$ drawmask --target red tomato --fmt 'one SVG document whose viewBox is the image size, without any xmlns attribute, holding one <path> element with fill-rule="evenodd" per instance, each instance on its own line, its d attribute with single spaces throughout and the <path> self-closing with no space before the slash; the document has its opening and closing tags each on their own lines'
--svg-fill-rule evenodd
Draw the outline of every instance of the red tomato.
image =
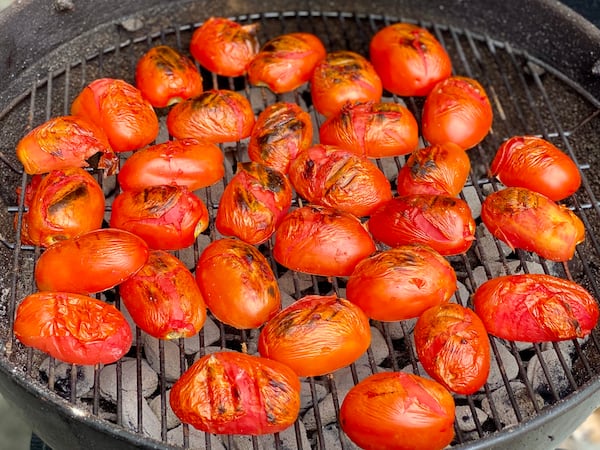
<svg viewBox="0 0 600 450">
<path fill-rule="evenodd" d="M 280 222 L 291 207 L 292 199 L 292 187 L 287 177 L 279 171 L 254 162 L 238 163 L 236 173 L 227 185 L 220 199 L 215 222 L 217 230 L 224 236 L 234 236 L 250 244 L 257 245 L 267 241 L 275 231 Z"/>
<path fill-rule="evenodd" d="M 339 418 L 341 428 L 354 443 L 367 450 L 441 450 L 451 443 L 454 436 L 455 406 L 453 397 L 445 388 L 435 381 L 405 372 L 384 372 L 369 376 L 361 381 L 349 391 L 342 403 Z"/>
<path fill-rule="evenodd" d="M 129 325 L 122 313 L 113 306 L 88 296 L 63 292 L 36 292 L 24 298 L 18 306 L 14 323 L 14 333 L 18 340 L 25 345 L 38 349 L 64 362 L 84 365 L 109 364 L 118 360 L 128 352 L 132 343 L 132 333 Z"/>
<path fill-rule="evenodd" d="M 383 92 L 381 81 L 371 63 L 361 55 L 351 51 L 341 50 L 328 53 L 315 67 L 310 82 L 311 99 L 316 110 L 327 118 L 337 114 L 346 103 L 379 102 Z"/>
<path fill-rule="evenodd" d="M 481 219 L 492 235 L 501 240 L 511 247 L 533 252 L 544 258 L 555 261 L 569 261 L 573 256 L 577 245 L 585 240 L 585 230 L 583 222 L 570 210 L 566 207 L 558 204 L 542 195 L 526 188 L 506 188 L 488 195 L 482 204 Z"/>
<path fill-rule="evenodd" d="M 167 127 L 171 135 L 177 139 L 191 138 L 202 139 L 215 143 L 233 142 L 249 137 L 255 122 L 254 114 L 251 105 L 246 97 L 236 91 L 213 89 L 202 93 L 198 96 L 179 103 L 172 108 L 167 117 Z"/>
<path fill-rule="evenodd" d="M 381 29 L 371 39 L 369 51 L 371 61 L 381 79 L 385 89 L 400 96 L 424 96 L 428 94 L 436 83 L 450 76 L 452 69 L 451 61 L 446 51 L 439 41 L 427 29 L 408 23 L 395 23 Z"/>
<path fill-rule="evenodd" d="M 471 166 L 469 157 L 466 152 L 456 145 L 451 143 L 433 145 L 418 149 L 413 152 L 399 171 L 397 181 L 398 195 L 421 194 L 432 194 L 456 196 L 460 193 L 469 175 Z"/>
<path fill-rule="evenodd" d="M 281 363 L 268 359 L 236 352 L 217 352 L 200 358 L 189 368 L 173 386 L 170 392 L 170 404 L 173 411 L 182 422 L 187 423 L 206 433 L 227 434 L 260 435 L 280 432 L 293 425 L 299 415 L 300 401 L 300 382 L 292 370 Z"/>
<path fill-rule="evenodd" d="M 26 173 L 32 175 L 72 167 L 89 167 L 87 159 L 98 153 L 102 153 L 97 167 L 110 170 L 108 174 L 112 174 L 117 168 L 117 159 L 103 130 L 85 118 L 74 116 L 61 116 L 50 119 L 27 133 L 18 143 L 16 149 L 16 155 L 24 167 Z"/>
<path fill-rule="evenodd" d="M 413 243 L 422 243 L 430 246 L 444 256 L 460 254 L 466 252 L 470 247 L 473 241 L 476 226 L 468 204 L 462 199 L 444 195 L 420 194 L 415 194 L 393 198 L 372 214 L 368 222 L 368 228 L 375 239 L 391 247 Z"/>
<path fill-rule="evenodd" d="M 60 241 L 47 248 L 41 255 L 37 262 L 35 269 L 35 278 L 37 286 L 40 291 L 57 291 L 90 294 L 100 292 L 111 288 L 120 283 L 139 270 L 147 262 L 149 250 L 147 244 L 138 236 L 123 230 L 108 228 L 88 232 L 67 240 Z"/>
<path fill-rule="evenodd" d="M 209 141 L 192 139 L 182 139 L 159 143 L 134 152 L 121 167 L 117 177 L 120 187 L 124 190 L 140 190 L 151 186 L 164 185 L 174 185 L 185 186 L 191 191 L 212 185 L 223 178 L 225 170 L 223 164 L 224 159 L 222 150 L 215 144 Z"/>
<path fill-rule="evenodd" d="M 515 136 L 503 142 L 497 151 L 490 168 L 490 176 L 495 176 L 505 185 L 511 187 L 524 187 L 540 193 L 555 201 L 561 200 L 571 195 L 578 190 L 581 184 L 581 177 L 578 167 L 570 157 L 545 139 L 534 136 Z"/>
<path fill-rule="evenodd" d="M 273 92 L 278 94 L 292 91 L 309 81 L 316 65 L 326 54 L 326 49 L 318 37 L 309 33 L 298 32 L 280 35 L 270 40 L 263 45 L 248 67 L 248 81 L 253 85 L 268 87 Z"/>
<path fill-rule="evenodd" d="M 483 87 L 478 81 L 471 78 L 459 76 L 454 76 L 441 81 L 435 85 L 425 100 L 421 121 L 423 137 L 431 144 L 442 144 L 451 142 L 466 150 L 472 148 L 483 140 L 491 129 L 493 118 L 493 111 L 486 92 Z"/>
<path fill-rule="evenodd" d="M 268 106 L 259 114 L 251 134 L 248 146 L 248 153 L 251 160 L 273 168 L 287 175 L 290 162 L 302 151 L 312 145 L 313 133 L 313 128 L 310 115 L 295 103 L 283 102 L 278 102 Z"/>
<path fill-rule="evenodd" d="M 203 66 L 211 72 L 224 76 L 235 77 L 245 74 L 250 63 L 259 49 L 259 43 L 256 36 L 258 24 L 252 24 L 242 25 L 229 19 L 221 17 L 211 17 L 194 31 L 190 44 L 190 51 L 193 57 Z"/>
<path fill-rule="evenodd" d="M 452 392 L 463 395 L 470 395 L 482 388 L 488 378 L 491 362 L 489 337 L 483 322 L 472 310 L 461 305 L 453 303 L 447 303 L 431 307 L 423 312 L 418 319 L 414 331 L 415 346 L 419 360 L 428 374 Z"/>
<path fill-rule="evenodd" d="M 137 326 L 150 335 L 160 339 L 173 339 L 190 337 L 196 335 L 204 325 L 206 318 L 206 307 L 202 295 L 193 275 L 179 259 L 166 251 L 154 250 L 149 253 L 147 263 L 136 273 L 119 285 L 119 293 L 124 304 Z"/>
<path fill-rule="evenodd" d="M 419 244 L 408 244 L 399 246 L 374 255 L 358 263 L 348 280 L 346 290 L 347 299 L 360 307 L 370 318 L 381 321 L 397 321 L 418 317 L 425 310 L 435 305 L 448 302 L 457 288 L 457 278 L 454 270 L 447 260 L 436 251 L 427 246 Z"/>
<path fill-rule="evenodd" d="M 419 141 L 418 124 L 410 110 L 401 104 L 389 102 L 368 102 L 364 103 L 347 104 L 343 106 L 339 113 L 328 118 L 321 126 L 319 130 L 320 144 L 335 145 L 349 150 L 361 156 L 373 158 L 396 156 L 407 154 L 416 149 Z"/>
<path fill-rule="evenodd" d="M 349 276 L 358 262 L 374 253 L 376 249 L 374 242 L 362 223 L 354 215 L 327 207 L 312 205 L 307 205 L 296 209 L 287 214 L 276 231 L 273 255 L 277 262 L 285 267 L 296 271 L 325 276 Z"/>
<path fill-rule="evenodd" d="M 152 249 L 175 250 L 184 248 L 193 244 L 198 235 L 208 227 L 209 215 L 207 208 L 200 198 L 195 195 L 184 186 L 162 185 L 149 187 L 138 191 L 124 191 L 117 195 L 113 201 L 110 222 L 111 227 L 128 231 L 142 238 Z"/>
<path fill-rule="evenodd" d="M 276 278 L 266 258 L 253 246 L 237 239 L 226 238 L 214 241 L 205 248 L 197 262 L 195 276 L 208 308 L 218 320 L 235 328 L 242 329 L 258 328 L 278 312 L 281 306 L 281 297 Z"/>
<path fill-rule="evenodd" d="M 120 79 L 102 78 L 93 81 L 84 88 L 74 100 L 71 105 L 71 114 L 86 118 L 104 130 L 114 151 L 123 152 L 140 149 L 155 140 L 159 131 L 159 125 L 157 116 L 150 102 L 143 97 L 140 90 L 125 81 Z"/>
<path fill-rule="evenodd" d="M 369 347 L 371 339 L 369 320 L 362 310 L 350 302 L 334 295 L 326 296 L 310 295 L 298 300 L 281 311 L 264 326 L 259 335 L 258 350 L 262 356 L 281 362 L 295 371 L 298 376 L 315 376 L 324 375 L 346 366 L 357 360 Z"/>
<path fill-rule="evenodd" d="M 392 198 L 391 184 L 385 175 L 375 164 L 365 157 L 359 156 L 350 151 L 333 146 L 328 146 L 317 144 L 297 156 L 290 166 L 289 177 L 298 194 L 310 203 L 319 205 L 332 207 L 342 211 L 349 212 L 358 217 L 368 216 L 381 205 Z"/>
<path fill-rule="evenodd" d="M 545 274 L 520 274 L 494 278 L 482 284 L 476 291 L 473 298 L 475 312 L 479 315 L 489 333 L 500 338 L 516 341 L 540 342 L 567 340 L 586 337 L 597 324 L 599 314 L 597 302 L 588 291 L 575 282 Z"/>
</svg>

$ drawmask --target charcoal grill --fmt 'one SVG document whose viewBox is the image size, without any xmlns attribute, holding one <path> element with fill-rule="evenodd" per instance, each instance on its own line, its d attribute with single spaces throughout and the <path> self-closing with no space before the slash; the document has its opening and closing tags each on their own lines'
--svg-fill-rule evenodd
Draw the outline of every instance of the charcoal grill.
<svg viewBox="0 0 600 450">
<path fill-rule="evenodd" d="M 158 385 L 148 397 L 158 399 L 159 435 L 147 436 L 148 412 L 142 408 L 142 366 L 146 356 L 143 333 L 137 328 L 131 357 L 135 364 L 137 414 L 132 422 L 125 420 L 124 363 L 116 363 L 116 400 L 108 403 L 99 389 L 102 367 L 91 368 L 92 389 L 82 397 L 77 393 L 83 371 L 73 366 L 61 377 L 58 363 L 20 345 L 12 333 L 13 315 L 20 299 L 35 289 L 32 272 L 41 249 L 21 245 L 12 221 L 21 221 L 24 200 L 15 193 L 28 180 L 14 154 L 15 144 L 28 130 L 53 116 L 68 114 L 70 102 L 82 87 L 97 77 L 116 77 L 132 82 L 137 58 L 152 45 L 169 44 L 187 53 L 192 31 L 211 15 L 227 16 L 242 23 L 260 22 L 260 42 L 283 32 L 310 31 L 322 38 L 328 50 L 350 49 L 367 56 L 369 39 L 379 28 L 397 21 L 410 21 L 430 29 L 448 50 L 456 73 L 478 79 L 490 94 L 495 114 L 493 130 L 484 141 L 469 152 L 472 163 L 471 176 L 462 194 L 475 211 L 487 193 L 500 186 L 487 176 L 487 166 L 501 141 L 515 134 L 537 134 L 550 140 L 573 156 L 584 176 L 581 190 L 565 202 L 586 224 L 587 236 L 572 261 L 562 264 L 549 263 L 523 251 L 512 252 L 478 228 L 476 242 L 467 254 L 450 258 L 464 287 L 454 300 L 469 306 L 469 295 L 482 280 L 497 275 L 540 270 L 580 282 L 599 300 L 600 245 L 597 238 L 600 227 L 600 174 L 598 167 L 600 132 L 600 31 L 558 2 L 506 0 L 493 6 L 484 1 L 400 2 L 263 2 L 112 1 L 17 2 L 0 15 L 0 189 L 0 262 L 6 268 L 0 275 L 0 391 L 30 423 L 35 433 L 53 448 L 183 448 L 197 445 L 188 426 L 178 429 L 180 445 L 170 440 L 167 412 L 167 343 L 158 342 Z M 568 343 L 529 346 L 491 339 L 498 383 L 468 397 L 455 397 L 461 410 L 452 447 L 470 449 L 508 448 L 553 449 L 600 404 L 600 349 L 598 329 L 589 338 Z M 334 375 L 306 380 L 306 401 L 318 405 L 308 412 L 315 425 L 304 435 L 306 426 L 296 423 L 287 442 L 252 438 L 245 443 L 255 448 L 328 448 L 354 448 L 326 414 L 327 401 L 335 416 L 344 393 L 338 377 Z M 424 375 L 410 343 L 410 324 L 372 323 L 381 333 L 388 356 L 378 361 L 375 349 L 370 349 L 365 360 L 368 370 L 407 370 Z M 310 110 L 317 127 L 323 119 L 313 111 L 307 88 L 279 96 L 249 85 L 242 79 L 227 79 L 204 72 L 205 86 L 238 90 L 248 96 L 256 113 L 275 100 L 294 100 Z M 344 292 L 344 279 L 329 280 L 285 271 L 270 260 L 293 299 L 311 293 Z M 213 345 L 234 349 L 253 346 L 256 330 L 234 331 L 216 321 L 220 338 Z M 192 248 L 178 253 L 191 269 L 204 243 L 218 237 L 213 224 Z M 236 162 L 245 160 L 245 142 L 224 146 L 228 169 L 223 185 L 230 178 Z M 214 217 L 223 184 L 199 191 Z M 377 162 L 392 181 L 404 158 Z M 189 363 L 188 342 L 177 341 L 179 372 Z M 423 99 L 401 99 L 385 93 L 388 101 L 404 101 L 419 118 Z M 115 194 L 114 179 L 94 171 L 110 200 Z M 542 384 L 534 384 L 527 373 L 534 360 L 541 369 Z M 207 448 L 222 448 L 220 441 L 205 435 L 199 442 Z M 350 373 L 354 384 L 365 376 L 364 367 L 351 366 Z M 207 336 L 203 330 L 196 340 L 200 353 L 208 351 Z M 494 392 L 504 390 L 511 422 Z M 120 306 L 117 291 L 110 291 L 101 297 Z M 223 441 L 226 448 L 239 448 L 241 442 L 230 436 Z M 162 131 L 157 141 L 168 139 L 164 125 L 165 112 L 161 110 Z M 505 354 L 511 355 L 516 368 L 511 376 Z M 270 257 L 270 243 L 260 248 Z M 330 393 L 320 404 L 320 393 Z"/>
</svg>

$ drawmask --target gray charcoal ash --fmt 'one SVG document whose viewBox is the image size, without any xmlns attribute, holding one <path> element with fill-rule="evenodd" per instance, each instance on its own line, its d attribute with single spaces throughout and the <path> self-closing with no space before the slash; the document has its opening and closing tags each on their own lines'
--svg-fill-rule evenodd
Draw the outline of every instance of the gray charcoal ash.
<svg viewBox="0 0 600 450">
<path fill-rule="evenodd" d="M 165 393 L 166 409 L 166 425 L 168 430 L 175 428 L 181 424 L 180 420 L 175 414 L 172 409 L 169 402 L 170 400 L 170 395 L 171 391 L 168 389 Z M 161 395 L 158 395 L 148 403 L 150 407 L 156 416 L 156 417 L 160 418 L 162 414 L 161 413 Z"/>
<path fill-rule="evenodd" d="M 195 362 L 202 357 L 206 355 L 207 355 L 220 352 L 233 352 L 237 350 L 235 350 L 227 348 L 223 348 L 219 346 L 214 345 L 210 346 L 206 346 L 204 349 L 204 352 L 199 352 L 194 355 L 194 362 Z"/>
<path fill-rule="evenodd" d="M 418 318 L 413 318 L 399 321 L 389 322 L 386 323 L 385 327 L 387 330 L 389 337 L 393 340 L 397 340 L 404 339 L 406 335 L 410 336 L 413 331 L 416 324 Z"/>
<path fill-rule="evenodd" d="M 564 398 L 571 389 L 569 381 L 556 352 L 554 349 L 542 351 L 540 355 L 546 366 L 547 374 L 544 370 L 537 354 L 530 359 L 527 366 L 527 378 L 531 383 L 534 391 L 544 396 L 553 397 L 552 387 L 559 398 Z M 563 354 L 563 359 L 570 373 L 572 366 L 571 359 L 567 356 Z"/>
<path fill-rule="evenodd" d="M 134 431 L 138 431 L 138 403 L 136 393 L 131 391 L 123 391 L 122 403 L 123 405 L 122 410 L 123 426 Z M 142 399 L 141 405 L 142 421 L 141 420 L 143 434 L 148 437 L 159 440 L 161 439 L 161 425 L 160 420 L 152 410 L 149 405 L 146 399 Z"/>
<path fill-rule="evenodd" d="M 195 428 L 189 424 L 188 429 L 188 441 L 190 449 L 206 449 L 206 438 L 207 434 Z M 179 425 L 179 426 L 167 432 L 167 442 L 172 445 L 183 447 L 184 443 L 184 425 Z M 211 450 L 227 450 L 221 436 L 211 435 L 209 433 L 210 445 Z"/>
<path fill-rule="evenodd" d="M 180 355 L 179 347 L 175 341 L 167 340 L 163 340 L 163 350 L 164 370 L 163 372 L 166 382 L 174 382 L 181 376 Z M 160 373 L 160 351 L 159 344 L 160 340 L 151 336 L 144 334 L 143 340 L 144 344 L 144 352 L 148 363 L 155 372 Z"/>
<path fill-rule="evenodd" d="M 464 432 L 475 431 L 477 427 L 473 414 L 473 410 L 474 410 L 476 416 L 480 425 L 484 423 L 488 418 L 488 416 L 482 409 L 475 407 L 472 410 L 470 406 L 466 405 L 457 405 L 455 411 L 456 423 L 460 430 Z"/>
<path fill-rule="evenodd" d="M 481 214 L 481 202 L 478 196 L 476 189 L 471 185 L 467 185 L 469 186 L 464 186 L 462 192 L 464 196 L 464 199 L 468 204 L 472 214 L 473 219 L 477 219 Z"/>
<path fill-rule="evenodd" d="M 286 292 L 280 289 L 281 303 L 281 309 L 283 309 L 293 304 L 296 300 L 293 296 Z"/>
<path fill-rule="evenodd" d="M 536 413 L 533 402 L 534 400 L 540 409 L 543 407 L 544 401 L 542 397 L 538 394 L 534 393 L 533 401 L 529 396 L 525 385 L 519 381 L 512 381 L 509 386 L 512 390 L 523 421 L 527 420 L 535 416 Z M 516 414 L 509 397 L 506 386 L 504 386 L 491 393 L 491 398 L 498 415 L 498 420 L 505 426 L 517 425 L 519 421 Z M 482 399 L 481 407 L 488 416 L 493 417 L 489 399 L 486 397 Z"/>
<path fill-rule="evenodd" d="M 519 373 L 519 368 L 517 359 L 515 356 L 502 342 L 496 341 L 496 346 L 501 365 L 508 380 L 511 381 L 517 377 Z M 494 390 L 504 385 L 499 363 L 492 350 L 490 348 L 491 356 L 490 372 L 487 379 L 487 382 L 489 389 Z"/>
<path fill-rule="evenodd" d="M 100 394 L 103 398 L 112 402 L 116 402 L 117 394 L 117 363 L 105 366 L 101 371 L 99 377 L 99 388 Z M 136 359 L 130 358 L 125 358 L 121 360 L 122 380 L 121 386 L 122 392 L 131 392 L 136 394 L 138 389 L 137 382 L 137 368 Z M 145 360 L 141 359 L 141 393 L 143 397 L 147 397 L 157 390 L 158 382 L 158 375 Z"/>
<path fill-rule="evenodd" d="M 271 450 L 277 448 L 275 438 L 278 438 L 281 450 L 294 450 L 299 448 L 310 449 L 310 444 L 306 430 L 301 421 L 298 421 L 298 429 L 301 442 L 301 447 L 297 444 L 295 425 L 289 427 L 276 435 L 271 434 L 256 436 L 258 448 L 262 450 Z M 231 450 L 253 450 L 253 440 L 252 436 L 246 435 L 235 435 L 231 437 L 232 445 Z"/>
<path fill-rule="evenodd" d="M 389 357 L 389 349 L 387 345 L 386 341 L 382 333 L 375 327 L 371 327 L 371 342 L 370 349 L 375 365 L 380 365 L 385 359 Z M 369 365 L 369 356 L 367 351 L 355 362 L 358 365 Z"/>
<path fill-rule="evenodd" d="M 313 407 L 313 397 L 311 389 L 310 381 L 305 378 L 300 381 L 301 391 L 300 390 L 301 399 L 301 413 L 304 413 L 309 408 Z M 315 382 L 314 385 L 315 394 L 317 403 L 321 401 L 328 393 L 328 389 L 320 383 Z"/>
<path fill-rule="evenodd" d="M 337 423 L 332 423 L 323 427 L 324 448 L 331 449 L 338 449 L 343 448 L 347 450 L 360 450 L 360 447 L 350 440 L 350 439 L 342 430 L 341 432 Z M 316 440 L 316 433 L 315 438 Z"/>
<path fill-rule="evenodd" d="M 94 366 L 87 365 L 83 366 L 78 365 L 74 366 L 57 360 L 53 360 L 54 380 L 54 389 L 57 394 L 65 398 L 70 398 L 72 390 L 71 377 L 73 367 L 75 367 L 77 372 L 75 387 L 75 396 L 80 399 L 91 391 L 94 385 Z M 50 366 L 52 358 L 46 358 L 40 365 L 39 370 L 44 380 L 48 380 L 50 375 Z"/>
<path fill-rule="evenodd" d="M 286 293 L 295 298 L 296 294 L 296 282 L 300 292 L 305 291 L 312 288 L 313 284 L 311 275 L 306 274 L 297 272 L 295 274 L 293 271 L 287 270 L 278 280 L 279 285 L 281 291 Z"/>
</svg>

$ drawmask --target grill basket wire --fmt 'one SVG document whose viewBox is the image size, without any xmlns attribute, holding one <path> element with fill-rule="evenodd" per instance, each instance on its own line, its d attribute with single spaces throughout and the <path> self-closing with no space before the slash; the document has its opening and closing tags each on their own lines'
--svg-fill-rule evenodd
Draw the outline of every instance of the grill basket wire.
<svg viewBox="0 0 600 450">
<path fill-rule="evenodd" d="M 595 280 L 600 266 L 600 247 L 595 236 L 600 225 L 599 193 L 600 187 L 590 171 L 596 157 L 591 149 L 593 131 L 598 128 L 600 103 L 552 68 L 506 43 L 443 24 L 421 22 L 405 18 L 335 12 L 291 11 L 231 17 L 241 23 L 260 22 L 259 37 L 261 43 L 278 34 L 295 31 L 313 32 L 321 38 L 328 50 L 349 49 L 367 56 L 370 37 L 381 27 L 399 21 L 413 22 L 430 29 L 447 49 L 452 59 L 455 73 L 478 79 L 487 90 L 494 108 L 494 129 L 481 144 L 468 152 L 473 166 L 468 183 L 461 196 L 473 206 L 482 202 L 486 194 L 501 187 L 498 182 L 487 177 L 487 166 L 502 140 L 517 134 L 539 134 L 569 153 L 582 169 L 583 183 L 579 192 L 564 202 L 586 223 L 586 241 L 579 246 L 573 260 L 567 263 L 551 263 L 523 251 L 510 252 L 497 240 L 492 247 L 482 244 L 486 239 L 479 225 L 473 247 L 466 254 L 449 258 L 466 290 L 456 292 L 456 302 L 472 307 L 469 296 L 480 282 L 481 270 L 487 279 L 498 275 L 539 270 L 573 280 L 583 285 L 599 300 L 600 294 Z M 18 130 L 15 136 L 0 137 L 4 176 L 23 191 L 28 180 L 14 156 L 14 148 L 20 136 L 51 117 L 68 114 L 71 101 L 84 86 L 95 78 L 106 77 L 122 78 L 133 83 L 136 61 L 147 49 L 159 44 L 170 45 L 187 54 L 191 34 L 200 23 L 167 27 L 159 33 L 134 40 L 115 32 L 115 45 L 99 49 L 70 62 L 64 69 L 48 73 L 25 93 L 16 93 L 15 100 L 0 115 L 0 128 Z M 0 348 L 5 359 L 31 383 L 43 385 L 52 401 L 67 401 L 74 407 L 117 426 L 126 426 L 123 419 L 124 383 L 121 360 L 116 363 L 117 406 L 104 401 L 99 390 L 101 367 L 93 367 L 93 391 L 83 399 L 76 396 L 80 368 L 73 364 L 66 385 L 56 374 L 58 362 L 52 360 L 42 377 L 38 369 L 45 356 L 22 346 L 12 334 L 13 317 L 20 299 L 34 291 L 33 268 L 41 252 L 39 248 L 20 245 L 19 229 L 24 207 L 23 197 L 14 193 L 1 238 L 12 263 L 8 293 L 0 299 L 0 317 L 5 326 L 0 328 Z M 598 331 L 594 330 L 588 339 L 572 341 L 569 347 L 556 343 L 527 346 L 491 338 L 492 354 L 517 422 L 524 422 L 548 410 L 594 380 L 600 363 Z M 478 394 L 454 397 L 474 422 L 474 431 L 465 432 L 457 425 L 453 445 L 463 447 L 510 428 L 488 384 Z M 277 96 L 265 89 L 249 86 L 245 80 L 219 77 L 202 70 L 206 88 L 216 87 L 241 91 L 248 96 L 257 114 L 275 100 L 295 101 L 309 110 L 317 128 L 323 119 L 313 110 L 307 88 Z M 424 376 L 411 344 L 410 323 L 400 323 L 403 336 L 392 336 L 389 323 L 371 322 L 382 332 L 390 354 L 383 365 L 390 370 L 409 370 Z M 317 427 L 310 445 L 324 449 L 326 438 L 317 388 L 323 386 L 332 394 L 333 406 L 337 414 L 343 397 L 334 375 L 307 379 Z M 221 191 L 234 172 L 236 162 L 247 160 L 244 142 L 222 145 L 226 157 L 226 174 L 222 183 L 198 191 L 214 219 Z M 344 280 L 291 273 L 296 300 L 307 293 L 344 295 Z M 132 433 L 142 434 L 144 426 L 142 384 L 143 332 L 136 327 L 134 345 L 129 355 L 136 359 L 137 414 Z M 219 346 L 236 350 L 253 345 L 258 330 L 234 330 L 216 321 L 220 329 Z M 165 342 L 159 341 L 159 386 L 153 396 L 160 396 L 161 440 L 167 442 L 167 392 L 169 385 L 165 377 Z M 540 363 L 547 387 L 541 404 L 527 373 L 527 364 L 534 356 Z M 524 394 L 514 390 L 501 357 L 503 346 L 515 357 L 518 367 L 518 379 L 524 386 L 525 400 L 520 399 Z M 108 198 L 106 218 L 110 216 L 110 200 L 119 191 L 114 179 L 94 170 Z M 405 158 L 394 158 L 388 161 L 376 161 L 392 181 Z M 387 101 L 404 101 L 419 120 L 423 99 L 401 99 L 387 94 Z M 193 247 L 174 253 L 185 261 L 196 262 L 202 249 L 197 242 Z M 558 385 L 547 362 L 548 349 L 559 361 L 560 377 L 567 381 Z M 180 373 L 191 364 L 184 339 L 178 339 Z M 260 247 L 269 259 L 276 274 L 281 275 L 285 272 L 271 257 L 272 240 Z M 120 306 L 118 288 L 97 296 Z M 489 403 L 488 419 L 481 421 L 477 412 L 483 400 Z M 157 142 L 168 139 L 164 123 L 166 112 L 160 110 L 161 132 Z M 381 371 L 370 348 L 367 356 L 371 372 Z M 204 236 L 213 241 L 220 237 L 212 221 Z M 203 329 L 197 337 L 201 355 L 207 350 Z M 183 448 L 190 445 L 190 428 L 183 425 Z M 294 430 L 297 447 L 302 448 L 301 429 L 297 421 Z M 360 381 L 361 375 L 353 363 L 351 370 L 353 383 Z M 206 434 L 206 448 L 215 448 L 215 440 Z M 349 447 L 348 441 L 338 429 L 341 446 Z M 233 448 L 233 437 L 224 437 L 225 446 Z M 260 448 L 260 438 L 252 437 L 253 448 Z M 13 217 L 17 222 L 16 232 L 12 225 Z M 279 440 L 275 439 L 276 448 L 282 448 Z"/>
</svg>

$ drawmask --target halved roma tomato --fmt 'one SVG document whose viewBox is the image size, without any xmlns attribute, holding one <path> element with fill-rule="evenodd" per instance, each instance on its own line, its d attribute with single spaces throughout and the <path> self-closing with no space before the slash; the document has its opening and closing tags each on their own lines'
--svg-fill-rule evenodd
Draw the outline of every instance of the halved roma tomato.
<svg viewBox="0 0 600 450">
<path fill-rule="evenodd" d="M 239 329 L 258 328 L 277 313 L 281 307 L 281 296 L 276 278 L 266 258 L 253 246 L 237 239 L 226 238 L 214 241 L 205 248 L 198 260 L 196 267 L 195 276 L 208 308 L 219 321 Z"/>
<path fill-rule="evenodd" d="M 426 245 L 416 244 L 406 244 L 384 251 L 365 259 L 358 263 L 348 280 L 346 291 L 347 299 L 360 307 L 370 318 L 381 321 L 398 321 L 417 317 L 427 309 L 435 305 L 448 302 L 457 288 L 457 279 L 455 271 L 448 261 L 436 251 Z"/>
<path fill-rule="evenodd" d="M 513 249 L 518 248 L 533 252 L 544 258 L 555 261 L 569 261 L 573 256 L 577 245 L 585 240 L 585 228 L 583 222 L 569 209 L 534 191 L 525 188 L 509 187 L 488 195 L 482 204 L 481 219 L 492 235 L 501 240 Z"/>
<path fill-rule="evenodd" d="M 543 342 L 567 340 L 586 337 L 597 324 L 599 314 L 597 302 L 587 290 L 575 282 L 546 274 L 520 274 L 497 277 L 487 281 L 477 288 L 473 297 L 475 311 L 482 320 L 489 333 L 503 339 L 528 342 Z"/>
<path fill-rule="evenodd" d="M 472 244 L 476 226 L 470 209 L 467 203 L 462 199 L 445 195 L 421 194 L 414 194 L 394 198 L 383 205 L 372 214 L 367 224 L 369 230 L 375 239 L 391 247 L 413 243 L 422 243 L 430 246 L 444 256 L 460 254 L 466 252 Z"/>
<path fill-rule="evenodd" d="M 369 347 L 371 340 L 371 332 L 368 318 L 360 308 L 347 300 L 335 296 L 308 295 L 298 300 L 281 311 L 264 326 L 259 335 L 258 348 L 261 356 L 276 360 L 290 367 L 299 376 L 315 376 L 324 375 L 346 366 L 357 360 Z"/>
<path fill-rule="evenodd" d="M 89 294 L 100 292 L 111 288 L 122 282 L 141 268 L 147 262 L 149 251 L 147 244 L 139 237 L 127 231 L 110 228 L 105 228 L 88 232 L 67 240 L 60 241 L 47 248 L 41 255 L 37 262 L 34 273 L 37 286 L 40 291 L 56 291 Z"/>
<path fill-rule="evenodd" d="M 451 443 L 454 436 L 455 404 L 452 395 L 440 384 L 435 381 L 405 372 L 384 372 L 372 375 L 362 380 L 350 390 L 342 402 L 339 419 L 342 429 L 354 443 L 365 449 L 416 450 L 441 450 Z"/>
<path fill-rule="evenodd" d="M 381 205 L 392 198 L 391 184 L 383 172 L 371 161 L 350 151 L 334 146 L 316 144 L 298 155 L 290 165 L 289 177 L 298 194 L 310 203 L 319 205 L 332 207 L 341 211 L 349 212 L 358 217 L 368 216 Z"/>
<path fill-rule="evenodd" d="M 64 362 L 84 365 L 109 364 L 118 360 L 128 352 L 132 343 L 132 333 L 129 325 L 123 314 L 114 306 L 88 296 L 63 292 L 36 292 L 24 298 L 18 306 L 14 323 L 14 332 L 17 339 L 24 345 L 38 349 Z"/>
<path fill-rule="evenodd" d="M 379 30 L 371 39 L 369 48 L 370 60 L 381 78 L 384 89 L 401 96 L 424 96 L 428 94 L 436 83 L 450 76 L 452 69 L 451 61 L 446 51 L 439 41 L 427 29 L 408 23 L 394 23 Z"/>
<path fill-rule="evenodd" d="M 372 238 L 358 218 L 352 214 L 328 207 L 313 205 L 308 205 L 295 209 L 286 215 L 277 229 L 275 235 L 275 242 L 273 250 L 273 257 L 283 266 L 296 271 L 318 275 L 329 276 L 349 276 L 358 262 L 375 252 L 376 248 Z"/>
<path fill-rule="evenodd" d="M 468 395 L 476 392 L 484 385 L 488 378 L 491 362 L 489 337 L 483 322 L 471 309 L 455 303 L 447 303 L 434 306 L 426 310 L 419 316 L 414 331 L 415 346 L 419 360 L 428 374 L 452 392 L 463 395 Z"/>
<path fill-rule="evenodd" d="M 173 386 L 170 392 L 170 404 L 173 411 L 180 420 L 206 433 L 227 434 L 261 435 L 280 432 L 291 426 L 297 419 L 300 406 L 300 382 L 295 373 L 285 365 L 273 360 L 236 352 L 217 352 L 200 358 L 187 370 Z"/>
<path fill-rule="evenodd" d="M 514 136 L 503 142 L 498 149 L 490 167 L 490 176 L 496 176 L 505 186 L 514 187 L 524 187 L 540 193 L 555 201 L 559 201 L 571 195 L 578 190 L 581 184 L 581 177 L 578 167 L 570 157 L 550 142 L 537 136 Z"/>
</svg>

